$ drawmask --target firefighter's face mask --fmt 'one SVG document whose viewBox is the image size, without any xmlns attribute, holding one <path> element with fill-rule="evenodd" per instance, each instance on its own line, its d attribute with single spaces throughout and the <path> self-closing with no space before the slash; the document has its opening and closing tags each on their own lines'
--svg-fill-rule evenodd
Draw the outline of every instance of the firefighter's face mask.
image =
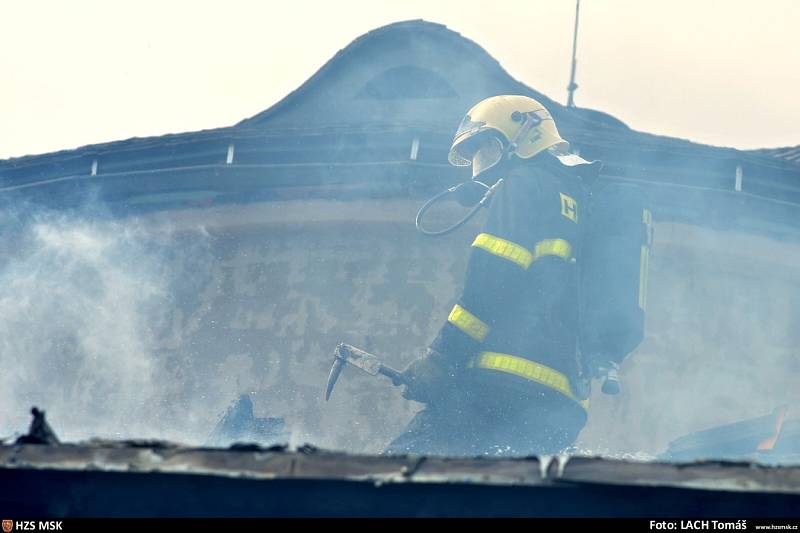
<svg viewBox="0 0 800 533">
<path fill-rule="evenodd" d="M 496 136 L 490 136 L 484 140 L 477 149 L 472 158 L 472 172 L 473 178 L 477 177 L 494 167 L 502 160 L 504 153 L 502 142 Z"/>
</svg>

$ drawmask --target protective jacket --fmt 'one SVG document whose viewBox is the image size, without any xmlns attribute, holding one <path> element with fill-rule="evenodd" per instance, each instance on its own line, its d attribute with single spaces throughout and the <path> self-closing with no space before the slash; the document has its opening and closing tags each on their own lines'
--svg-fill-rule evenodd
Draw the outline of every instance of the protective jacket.
<svg viewBox="0 0 800 533">
<path fill-rule="evenodd" d="M 463 290 L 431 347 L 439 355 L 436 363 L 447 367 L 449 379 L 442 383 L 441 397 L 419 413 L 406 432 L 391 445 L 388 451 L 414 453 L 552 453 L 572 443 L 585 423 L 588 404 L 583 365 L 579 356 L 579 268 L 582 245 L 582 208 L 586 202 L 586 188 L 577 172 L 566 169 L 547 153 L 529 160 L 508 161 L 503 170 L 503 182 L 492 199 L 487 220 L 472 242 Z"/>
</svg>

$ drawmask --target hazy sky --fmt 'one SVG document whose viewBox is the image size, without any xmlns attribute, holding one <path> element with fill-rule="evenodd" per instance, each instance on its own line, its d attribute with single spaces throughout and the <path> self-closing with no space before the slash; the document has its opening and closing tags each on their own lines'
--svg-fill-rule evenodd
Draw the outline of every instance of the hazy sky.
<svg viewBox="0 0 800 533">
<path fill-rule="evenodd" d="M 432 0 L 246 1 L 27 1 L 0 0 L 0 158 L 52 151 L 107 141 L 231 125 L 270 106 L 303 82 L 340 49 L 364 32 L 394 21 L 420 18 L 441 23 L 484 46 L 514 77 L 561 102 L 566 100 L 575 0 L 473 1 Z M 581 5 L 576 104 L 612 113 L 635 129 L 720 145 L 748 148 L 800 145 L 800 60 L 800 0 L 583 0 Z"/>
</svg>

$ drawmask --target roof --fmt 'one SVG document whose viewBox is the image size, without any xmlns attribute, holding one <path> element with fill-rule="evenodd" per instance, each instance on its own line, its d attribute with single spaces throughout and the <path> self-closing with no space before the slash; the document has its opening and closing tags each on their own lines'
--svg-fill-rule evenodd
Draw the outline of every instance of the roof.
<svg viewBox="0 0 800 533">
<path fill-rule="evenodd" d="M 768 149 L 764 149 L 760 151 L 764 154 L 775 158 L 794 162 L 800 165 L 800 145 L 797 146 Z"/>
<path fill-rule="evenodd" d="M 265 448 L 244 444 L 227 449 L 186 447 L 164 442 L 142 441 L 100 442 L 54 445 L 0 445 L 0 484 L 16 488 L 0 496 L 0 511 L 27 509 L 27 515 L 90 516 L 486 516 L 707 516 L 720 517 L 791 516 L 800 501 L 800 467 L 768 467 L 754 463 L 710 462 L 676 464 L 622 461 L 587 457 L 465 458 L 353 455 L 304 447 L 292 451 L 281 447 Z"/>
<path fill-rule="evenodd" d="M 424 98 L 423 94 L 413 98 L 415 110 L 405 116 L 394 111 L 394 119 L 430 120 L 429 124 L 445 128 L 450 135 L 466 109 L 480 99 L 501 92 L 512 94 L 525 93 L 540 101 L 557 115 L 562 106 L 549 98 L 512 78 L 492 56 L 474 42 L 440 24 L 419 20 L 413 20 L 391 24 L 371 31 L 359 37 L 339 52 L 304 83 L 282 100 L 266 110 L 239 123 L 236 127 L 256 127 L 270 124 L 303 105 L 305 99 L 325 90 L 332 81 L 359 87 L 352 76 L 365 64 L 375 67 L 366 69 L 365 76 L 372 81 L 380 73 L 394 66 L 416 65 L 436 74 L 445 82 L 453 85 L 453 91 L 440 98 Z M 328 104 L 329 109 L 315 118 L 322 124 L 339 123 L 348 116 L 336 112 L 335 106 Z M 392 101 L 402 99 L 378 98 L 380 107 L 394 107 Z M 434 106 L 436 113 L 423 113 L 416 110 L 427 105 Z M 374 121 L 374 117 L 359 115 L 351 118 Z M 351 92 L 357 96 L 362 93 L 357 89 Z M 465 61 L 469 63 L 468 68 L 464 68 Z M 347 96 L 344 90 L 339 96 Z"/>
<path fill-rule="evenodd" d="M 599 111 L 566 107 L 510 76 L 499 63 L 476 43 L 439 24 L 418 20 L 393 23 L 369 32 L 342 49 L 303 84 L 271 108 L 229 127 L 97 144 L 75 149 L 0 161 L 0 190 L 65 202 L 69 192 L 83 191 L 89 184 L 104 188 L 112 201 L 126 201 L 133 196 L 202 189 L 250 196 L 267 188 L 318 184 L 337 185 L 356 179 L 374 189 L 392 181 L 397 191 L 409 190 L 398 183 L 427 181 L 434 188 L 461 178 L 458 170 L 448 167 L 446 157 L 453 131 L 465 110 L 481 99 L 494 94 L 527 94 L 548 106 L 562 133 L 584 157 L 605 161 L 604 176 L 615 179 L 650 181 L 654 184 L 743 193 L 800 204 L 800 169 L 790 153 L 714 147 L 680 139 L 633 131 L 620 120 Z"/>
</svg>

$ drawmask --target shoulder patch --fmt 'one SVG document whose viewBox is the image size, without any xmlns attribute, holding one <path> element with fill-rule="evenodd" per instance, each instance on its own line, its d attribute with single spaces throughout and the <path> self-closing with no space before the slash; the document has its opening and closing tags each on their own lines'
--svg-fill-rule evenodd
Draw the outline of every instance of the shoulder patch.
<svg viewBox="0 0 800 533">
<path fill-rule="evenodd" d="M 578 223 L 578 208 L 576 200 L 569 196 L 563 193 L 559 193 L 561 201 L 561 213 L 562 215 L 576 223 Z"/>
</svg>

